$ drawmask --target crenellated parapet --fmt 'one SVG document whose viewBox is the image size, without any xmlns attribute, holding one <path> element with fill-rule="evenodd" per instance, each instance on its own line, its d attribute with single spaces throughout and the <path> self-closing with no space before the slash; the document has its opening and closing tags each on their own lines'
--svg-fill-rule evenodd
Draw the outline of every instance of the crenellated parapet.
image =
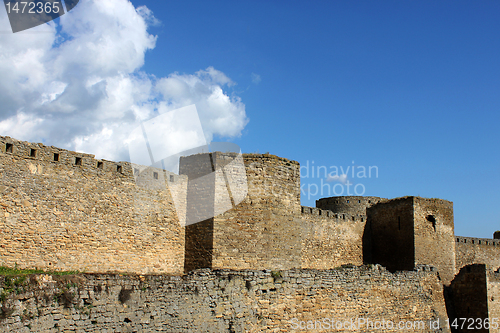
<svg viewBox="0 0 500 333">
<path fill-rule="evenodd" d="M 115 162 L 102 159 L 95 159 L 95 155 L 71 151 L 53 146 L 47 146 L 41 143 L 32 143 L 18 140 L 8 137 L 0 136 L 0 152 L 5 153 L 10 156 L 24 159 L 49 163 L 55 165 L 63 165 L 81 169 L 94 170 L 97 172 L 107 172 L 131 176 L 133 172 L 130 162 Z"/>
<path fill-rule="evenodd" d="M 376 197 L 364 196 L 335 196 L 337 197 L 322 198 L 316 201 L 316 207 L 325 210 L 329 210 L 343 219 L 354 221 L 366 221 L 366 213 L 368 208 L 379 203 L 387 201 L 388 199 Z"/>
<path fill-rule="evenodd" d="M 455 236 L 456 242 L 457 243 L 473 245 L 493 246 L 495 247 L 500 246 L 500 239 L 477 238 L 471 237 Z"/>
<path fill-rule="evenodd" d="M 326 210 L 315 207 L 301 206 L 301 214 L 306 215 L 319 216 L 323 218 L 328 218 L 336 220 L 339 222 L 348 222 L 346 221 L 355 222 L 366 222 L 366 214 L 359 214 L 339 213 L 335 213 L 330 210 Z"/>
<path fill-rule="evenodd" d="M 491 270 L 498 270 L 500 267 L 500 240 L 498 239 L 479 238 L 455 236 L 455 243 L 456 265 L 457 271 L 464 266 L 476 264 L 486 264 Z"/>
</svg>

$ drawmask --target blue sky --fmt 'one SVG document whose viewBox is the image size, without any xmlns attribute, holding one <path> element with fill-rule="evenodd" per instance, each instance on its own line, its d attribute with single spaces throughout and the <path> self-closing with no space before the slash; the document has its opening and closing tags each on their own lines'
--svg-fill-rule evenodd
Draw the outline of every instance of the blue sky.
<svg viewBox="0 0 500 333">
<path fill-rule="evenodd" d="M 238 84 L 231 89 L 243 99 L 249 121 L 240 138 L 231 140 L 241 145 L 243 152 L 268 152 L 299 161 L 303 166 L 308 160 L 316 165 L 345 167 L 355 165 L 378 166 L 379 178 L 352 180 L 365 184 L 367 195 L 390 197 L 413 195 L 443 198 L 454 202 L 456 234 L 492 238 L 492 232 L 500 228 L 500 219 L 496 204 L 500 199 L 499 125 L 500 121 L 500 19 L 500 3 L 492 1 L 476 2 L 454 1 L 368 1 L 364 2 L 318 1 L 257 1 L 236 3 L 228 1 L 193 1 L 171 2 L 133 1 L 134 5 L 147 5 L 162 24 L 149 30 L 158 36 L 157 47 L 146 55 L 145 71 L 162 76 L 174 71 L 189 73 L 208 66 L 215 66 Z M 302 204 L 313 206 L 318 197 L 303 195 Z M 259 75 L 261 80 L 258 84 L 252 83 L 252 73 Z M 318 177 L 302 182 L 321 184 Z"/>
<path fill-rule="evenodd" d="M 220 128 L 211 128 L 214 141 L 234 141 L 246 152 L 267 152 L 311 165 L 331 167 L 374 166 L 378 167 L 378 178 L 347 177 L 350 183 L 364 185 L 364 194 L 389 198 L 408 195 L 443 198 L 454 202 L 456 235 L 492 238 L 493 231 L 500 230 L 500 217 L 496 205 L 500 198 L 500 158 L 498 153 L 500 114 L 500 36 L 500 2 L 490 1 L 314 1 L 131 1 L 135 8 L 148 8 L 152 13 L 142 15 L 149 24 L 147 31 L 156 41 L 138 36 L 134 42 L 142 59 L 131 58 L 128 75 L 132 78 L 148 75 L 141 88 L 162 78 L 195 79 L 195 73 L 213 67 L 233 83 L 212 77 L 210 83 L 197 76 L 201 83 L 220 87 L 228 98 L 228 110 L 239 110 L 239 123 L 229 135 Z M 18 113 L 17 123 L 5 114 L 0 129 L 21 139 L 41 138 L 52 144 L 65 141 L 47 134 L 32 137 L 15 130 L 21 120 Z M 83 1 L 65 18 L 68 22 L 76 17 L 83 22 L 93 8 Z M 343 182 L 309 177 L 302 180 L 306 184 L 346 186 Z M 321 195 L 312 195 L 315 186 L 309 185 L 310 192 L 302 193 L 302 204 L 312 206 Z M 83 139 L 72 138 L 68 146 L 80 148 L 75 142 L 92 142 L 90 133 Z M 68 31 L 76 34 L 82 26 L 73 25 Z M 115 39 L 126 39 L 128 35 L 116 33 Z M 95 154 L 90 144 L 81 148 Z M 96 28 L 90 36 L 98 35 L 100 30 Z M 153 25 L 152 14 L 160 22 Z"/>
</svg>

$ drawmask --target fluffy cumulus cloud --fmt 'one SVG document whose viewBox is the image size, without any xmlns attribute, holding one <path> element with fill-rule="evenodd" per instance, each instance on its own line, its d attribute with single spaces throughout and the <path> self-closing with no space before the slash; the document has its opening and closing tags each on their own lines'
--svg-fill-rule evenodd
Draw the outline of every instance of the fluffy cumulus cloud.
<svg viewBox="0 0 500 333">
<path fill-rule="evenodd" d="M 141 121 L 146 121 L 164 113 L 192 104 L 196 105 L 207 141 L 211 141 L 215 136 L 232 137 L 239 136 L 247 122 L 244 105 L 238 96 L 228 94 L 223 90 L 235 84 L 224 73 L 212 67 L 190 74 L 174 73 L 161 79 L 140 70 L 144 63 L 145 53 L 155 48 L 156 38 L 147 32 L 148 26 L 159 24 L 152 12 L 145 6 L 136 8 L 127 0 L 82 0 L 72 11 L 61 17 L 59 27 L 53 22 L 16 34 L 0 33 L 0 135 L 7 135 L 23 140 L 39 142 L 94 154 L 99 158 L 118 160 L 128 159 L 127 138 Z M 0 31 L 11 31 L 6 13 L 0 10 Z"/>
</svg>

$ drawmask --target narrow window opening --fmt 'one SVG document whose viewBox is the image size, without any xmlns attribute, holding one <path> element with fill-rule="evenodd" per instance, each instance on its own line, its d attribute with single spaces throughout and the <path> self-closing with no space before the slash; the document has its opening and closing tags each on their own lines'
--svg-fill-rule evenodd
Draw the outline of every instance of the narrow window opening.
<svg viewBox="0 0 500 333">
<path fill-rule="evenodd" d="M 434 216 L 433 215 L 429 215 L 425 218 L 430 222 L 431 222 L 434 229 L 435 232 L 436 230 L 436 220 Z"/>
<path fill-rule="evenodd" d="M 157 172 L 153 172 L 153 175 L 154 179 L 158 179 L 158 173 Z"/>
<path fill-rule="evenodd" d="M 59 153 L 54 153 L 53 158 L 54 161 L 57 162 L 59 161 Z"/>
<path fill-rule="evenodd" d="M 478 244 L 481 244 L 481 240 L 480 241 L 479 239 Z"/>
<path fill-rule="evenodd" d="M 361 203 L 361 200 L 358 200 L 358 203 Z"/>
<path fill-rule="evenodd" d="M 6 143 L 6 152 L 8 153 L 12 153 L 13 151 L 13 144 L 9 143 Z"/>
<path fill-rule="evenodd" d="M 343 218 L 345 221 L 345 214 L 343 214 Z"/>
<path fill-rule="evenodd" d="M 97 168 L 102 169 L 103 169 L 103 162 L 102 161 L 98 161 L 97 164 Z"/>
<path fill-rule="evenodd" d="M 36 157 L 36 149 L 30 149 L 30 157 Z"/>
<path fill-rule="evenodd" d="M 174 176 L 172 175 L 170 175 L 170 182 L 174 182 Z"/>
<path fill-rule="evenodd" d="M 117 165 L 117 172 L 122 173 L 122 166 L 121 165 Z"/>
<path fill-rule="evenodd" d="M 82 158 L 80 157 L 75 157 L 75 165 L 81 165 L 82 163 Z"/>
<path fill-rule="evenodd" d="M 472 240 L 472 244 L 476 243 L 474 242 L 476 241 Z"/>
<path fill-rule="evenodd" d="M 362 216 L 361 221 L 362 222 L 364 222 L 364 218 Z"/>
<path fill-rule="evenodd" d="M 369 200 L 368 203 L 371 203 L 371 200 Z"/>
<path fill-rule="evenodd" d="M 352 220 L 355 221 L 355 216 L 352 216 Z"/>
<path fill-rule="evenodd" d="M 456 241 L 459 242 L 460 240 L 458 237 Z"/>
<path fill-rule="evenodd" d="M 347 200 L 347 203 L 349 203 L 349 200 Z"/>
</svg>

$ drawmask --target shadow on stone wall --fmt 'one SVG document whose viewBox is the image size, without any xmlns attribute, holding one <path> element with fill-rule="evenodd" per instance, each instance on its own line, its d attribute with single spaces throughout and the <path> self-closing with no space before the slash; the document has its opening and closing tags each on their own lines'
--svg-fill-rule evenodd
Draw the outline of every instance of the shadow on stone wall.
<svg viewBox="0 0 500 333">
<path fill-rule="evenodd" d="M 213 248 L 213 237 L 214 219 L 210 218 L 201 222 L 187 225 L 185 229 L 185 251 L 184 270 L 186 273 L 195 269 L 202 268 L 212 268 Z"/>
</svg>

